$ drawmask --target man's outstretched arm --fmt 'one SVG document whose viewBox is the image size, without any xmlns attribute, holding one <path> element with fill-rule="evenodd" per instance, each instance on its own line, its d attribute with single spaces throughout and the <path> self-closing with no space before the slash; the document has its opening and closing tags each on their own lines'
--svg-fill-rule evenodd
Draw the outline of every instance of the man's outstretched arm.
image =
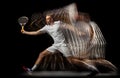
<svg viewBox="0 0 120 78">
<path fill-rule="evenodd" d="M 22 28 L 21 31 L 23 34 L 32 35 L 38 35 L 43 33 L 40 29 L 36 31 L 27 31 L 23 29 L 25 28 Z"/>
</svg>

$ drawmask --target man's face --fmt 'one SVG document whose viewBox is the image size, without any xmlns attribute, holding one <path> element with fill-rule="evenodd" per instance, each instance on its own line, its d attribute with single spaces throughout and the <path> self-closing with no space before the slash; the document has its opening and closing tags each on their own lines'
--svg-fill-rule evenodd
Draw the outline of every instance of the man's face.
<svg viewBox="0 0 120 78">
<path fill-rule="evenodd" d="M 51 24 L 53 22 L 53 18 L 49 15 L 47 16 L 46 17 L 46 22 L 47 24 Z"/>
</svg>

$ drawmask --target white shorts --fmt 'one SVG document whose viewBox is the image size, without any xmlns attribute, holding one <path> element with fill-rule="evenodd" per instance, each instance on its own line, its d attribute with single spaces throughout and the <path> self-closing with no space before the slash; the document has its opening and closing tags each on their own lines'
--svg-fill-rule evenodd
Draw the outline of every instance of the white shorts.
<svg viewBox="0 0 120 78">
<path fill-rule="evenodd" d="M 73 55 L 71 53 L 66 45 L 62 45 L 56 46 L 54 44 L 46 49 L 48 50 L 48 51 L 53 53 L 58 50 L 59 51 L 66 57 L 71 56 Z"/>
</svg>

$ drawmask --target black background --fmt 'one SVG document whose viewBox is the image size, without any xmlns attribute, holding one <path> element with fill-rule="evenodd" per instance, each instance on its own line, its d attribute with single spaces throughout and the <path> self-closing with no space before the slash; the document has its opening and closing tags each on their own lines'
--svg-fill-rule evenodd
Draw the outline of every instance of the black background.
<svg viewBox="0 0 120 78">
<path fill-rule="evenodd" d="M 5 56 L 11 56 L 4 62 L 7 62 L 7 67 L 11 69 L 9 71 L 13 70 L 14 71 L 13 75 L 17 75 L 23 72 L 22 68 L 22 64 L 23 65 L 30 67 L 33 65 L 39 53 L 40 52 L 44 50 L 45 48 L 49 46 L 53 43 L 51 37 L 50 38 L 47 34 L 38 36 L 30 36 L 21 34 L 20 29 L 21 31 L 21 28 L 17 21 L 19 17 L 24 16 L 30 17 L 33 13 L 38 12 L 43 12 L 47 10 L 51 10 L 53 9 L 62 7 L 74 2 L 77 4 L 78 10 L 82 12 L 86 12 L 90 14 L 92 20 L 96 22 L 99 26 L 107 42 L 106 53 L 106 59 L 110 61 L 119 68 L 120 66 L 119 57 L 120 59 L 119 52 L 119 46 L 120 42 L 119 33 L 120 32 L 119 27 L 119 15 L 118 11 L 119 11 L 118 7 L 117 2 L 113 0 L 109 1 L 109 0 L 105 2 L 104 0 L 54 0 L 27 0 L 16 0 L 16 1 L 8 3 L 9 5 L 6 6 L 5 12 L 8 19 L 6 20 L 8 21 L 7 23 L 5 18 L 5 24 L 7 24 L 5 27 L 7 32 L 7 30 L 9 30 L 7 34 L 3 35 L 5 36 L 7 40 L 5 42 L 8 44 L 5 46 L 9 46 L 4 50 L 7 50 L 7 52 L 5 52 Z M 8 63 L 9 61 L 10 60 L 10 63 Z M 13 59 L 10 59 L 11 57 Z M 12 65 L 12 66 L 9 65 L 13 64 Z M 10 43 L 7 43 L 8 42 Z M 10 48 L 12 49 L 9 49 Z"/>
</svg>

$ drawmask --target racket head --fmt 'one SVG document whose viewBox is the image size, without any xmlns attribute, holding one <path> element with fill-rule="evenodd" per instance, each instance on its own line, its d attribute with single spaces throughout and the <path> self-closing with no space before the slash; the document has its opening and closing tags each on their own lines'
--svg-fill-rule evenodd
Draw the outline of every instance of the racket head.
<svg viewBox="0 0 120 78">
<path fill-rule="evenodd" d="M 18 22 L 21 26 L 25 26 L 29 19 L 29 18 L 25 16 L 22 16 L 18 18 Z"/>
</svg>

